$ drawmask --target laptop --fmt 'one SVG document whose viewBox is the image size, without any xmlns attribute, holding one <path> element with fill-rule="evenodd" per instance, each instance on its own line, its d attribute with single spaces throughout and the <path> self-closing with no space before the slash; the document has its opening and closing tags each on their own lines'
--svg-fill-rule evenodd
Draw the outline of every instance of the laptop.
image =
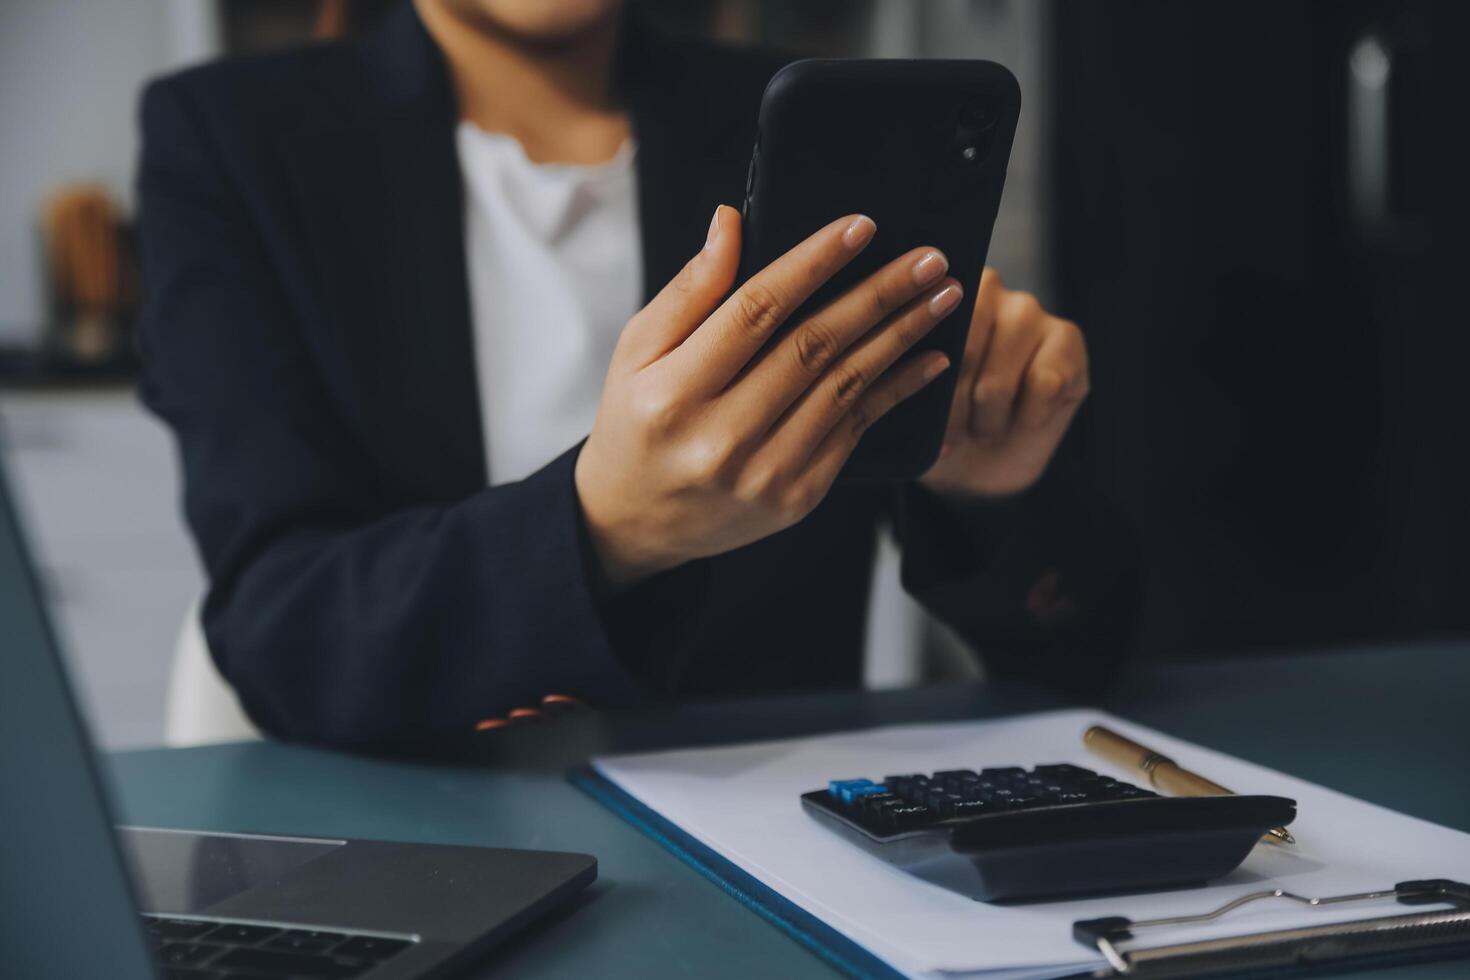
<svg viewBox="0 0 1470 980">
<path fill-rule="evenodd" d="M 114 828 L 85 725 L 72 694 L 0 465 L 0 972 L 8 977 L 205 979 L 290 977 L 398 980 L 442 975 L 576 894 L 596 878 L 596 860 L 587 854 L 142 828 Z"/>
</svg>

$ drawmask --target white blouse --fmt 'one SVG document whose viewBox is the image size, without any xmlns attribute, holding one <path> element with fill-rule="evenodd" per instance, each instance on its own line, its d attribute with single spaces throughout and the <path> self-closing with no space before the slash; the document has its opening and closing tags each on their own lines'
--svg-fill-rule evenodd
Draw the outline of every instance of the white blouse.
<svg viewBox="0 0 1470 980">
<path fill-rule="evenodd" d="M 466 248 L 476 365 L 490 482 L 495 485 L 525 478 L 585 437 L 591 429 L 613 347 L 627 320 L 641 307 L 643 272 L 633 145 L 627 142 L 607 163 L 591 166 L 532 163 L 516 139 L 462 121 L 455 134 L 465 189 Z"/>
</svg>

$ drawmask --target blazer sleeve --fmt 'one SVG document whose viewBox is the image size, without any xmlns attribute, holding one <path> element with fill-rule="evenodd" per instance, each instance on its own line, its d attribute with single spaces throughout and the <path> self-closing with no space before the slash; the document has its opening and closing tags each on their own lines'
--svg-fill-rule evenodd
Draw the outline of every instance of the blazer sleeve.
<svg viewBox="0 0 1470 980">
<path fill-rule="evenodd" d="M 946 500 L 915 483 L 899 489 L 894 524 L 903 549 L 902 579 L 906 589 L 978 652 L 990 676 L 1031 680 L 1075 695 L 1093 692 L 1116 674 L 1136 643 L 1141 584 L 1136 544 L 1120 511 L 1084 484 L 1077 474 L 1074 439 L 1036 486 L 1018 497 L 1006 501 L 965 506 Z"/>
<path fill-rule="evenodd" d="M 575 448 L 524 480 L 432 505 L 406 506 L 383 489 L 364 447 L 345 426 L 245 200 L 203 133 L 190 102 L 165 80 L 149 86 L 142 108 L 143 147 L 139 173 L 140 237 L 146 299 L 140 334 L 144 363 L 143 399 L 175 432 L 183 470 L 185 512 L 211 581 L 202 622 L 215 661 L 255 723 L 279 737 L 357 748 L 396 748 L 468 734 L 475 721 L 557 691 L 599 705 L 640 699 L 640 685 L 613 653 L 597 607 L 573 480 Z"/>
</svg>

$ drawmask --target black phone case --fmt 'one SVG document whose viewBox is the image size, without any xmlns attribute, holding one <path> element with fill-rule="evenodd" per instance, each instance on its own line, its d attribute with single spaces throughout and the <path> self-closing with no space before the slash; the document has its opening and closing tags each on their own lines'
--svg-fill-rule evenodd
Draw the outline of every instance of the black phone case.
<svg viewBox="0 0 1470 980">
<path fill-rule="evenodd" d="M 938 349 L 950 356 L 951 369 L 874 424 L 865 434 L 838 479 L 848 482 L 897 481 L 918 477 L 934 463 L 941 446 L 968 328 L 1000 199 L 1020 105 L 1020 88 L 1010 71 L 992 62 L 949 60 L 804 60 L 787 65 L 772 78 L 763 96 L 744 205 L 744 239 L 739 279 L 741 283 L 824 225 L 846 213 L 867 213 L 877 224 L 876 236 L 862 254 L 834 277 L 788 320 L 789 325 L 911 248 L 928 244 L 943 250 L 966 293 L 961 304 L 905 356 Z"/>
</svg>

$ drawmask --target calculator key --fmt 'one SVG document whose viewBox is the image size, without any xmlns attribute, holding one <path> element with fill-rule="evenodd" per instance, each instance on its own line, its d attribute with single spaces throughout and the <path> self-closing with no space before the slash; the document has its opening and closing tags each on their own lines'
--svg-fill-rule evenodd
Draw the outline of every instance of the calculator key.
<svg viewBox="0 0 1470 980">
<path fill-rule="evenodd" d="M 978 816 L 996 811 L 996 806 L 989 801 L 978 800 L 962 800 L 955 803 L 949 816 L 957 818 Z"/>
<path fill-rule="evenodd" d="M 829 783 L 829 792 L 849 804 L 858 796 L 882 793 L 886 792 L 886 788 L 867 779 L 852 779 L 850 780 L 835 780 Z"/>
<path fill-rule="evenodd" d="M 869 794 L 859 798 L 855 802 L 862 811 L 876 812 L 886 805 L 891 804 L 900 804 L 906 802 L 904 798 L 894 794 L 887 793 L 883 794 Z"/>
<path fill-rule="evenodd" d="M 948 782 L 961 782 L 976 781 L 980 778 L 978 774 L 972 770 L 949 770 L 936 772 L 933 777 L 935 781 Z"/>
<path fill-rule="evenodd" d="M 888 815 L 892 810 L 913 806 L 909 801 L 896 797 L 880 800 L 874 797 L 863 801 L 863 805 L 860 809 L 860 820 L 875 828 L 886 828 L 890 823 Z"/>
<path fill-rule="evenodd" d="M 956 806 L 964 801 L 960 794 L 948 793 L 931 797 L 928 804 L 935 812 L 939 818 L 948 818 L 954 815 Z"/>
</svg>

